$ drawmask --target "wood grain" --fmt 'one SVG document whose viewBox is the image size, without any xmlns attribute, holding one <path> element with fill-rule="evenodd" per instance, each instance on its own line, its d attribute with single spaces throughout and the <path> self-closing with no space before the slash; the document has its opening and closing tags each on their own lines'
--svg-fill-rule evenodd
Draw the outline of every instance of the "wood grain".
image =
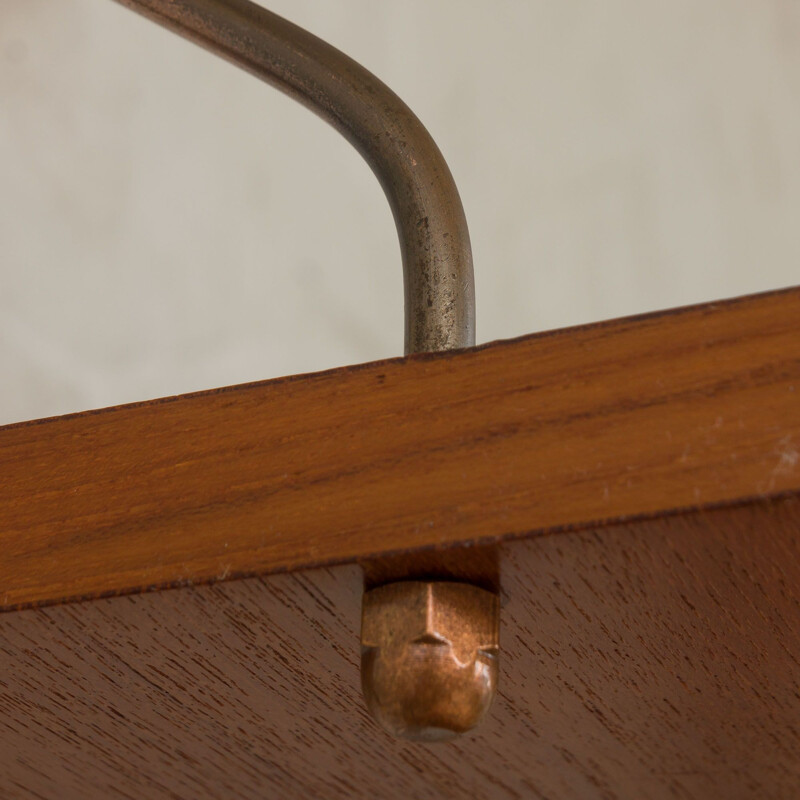
<svg viewBox="0 0 800 800">
<path fill-rule="evenodd" d="M 4 608 L 301 568 L 405 550 L 495 539 L 607 519 L 722 503 L 800 489 L 800 335 L 800 289 L 539 335 L 450 354 L 419 356 L 0 428 L 0 605 Z"/>
<path fill-rule="evenodd" d="M 391 740 L 369 720 L 360 697 L 358 629 L 362 574 L 354 565 L 0 614 L 0 797 L 50 800 L 256 798 L 439 798 L 589 800 L 658 799 L 794 800 L 800 783 L 800 497 L 514 540 L 499 547 L 503 605 L 500 693 L 488 720 L 469 737 L 452 744 L 428 746 Z"/>
</svg>

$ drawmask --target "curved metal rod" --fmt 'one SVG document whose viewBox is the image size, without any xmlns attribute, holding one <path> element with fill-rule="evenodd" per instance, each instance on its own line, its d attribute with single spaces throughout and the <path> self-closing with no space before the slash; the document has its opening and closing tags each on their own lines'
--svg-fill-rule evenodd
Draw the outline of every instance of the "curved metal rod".
<svg viewBox="0 0 800 800">
<path fill-rule="evenodd" d="M 405 353 L 459 348 L 474 345 L 474 284 L 469 236 L 461 202 L 453 178 L 437 146 L 414 114 L 388 87 L 349 57 L 301 28 L 247 0 L 117 0 L 123 4 L 221 56 L 294 97 L 333 125 L 356 147 L 377 175 L 392 208 L 400 241 L 404 270 L 405 296 Z"/>
</svg>

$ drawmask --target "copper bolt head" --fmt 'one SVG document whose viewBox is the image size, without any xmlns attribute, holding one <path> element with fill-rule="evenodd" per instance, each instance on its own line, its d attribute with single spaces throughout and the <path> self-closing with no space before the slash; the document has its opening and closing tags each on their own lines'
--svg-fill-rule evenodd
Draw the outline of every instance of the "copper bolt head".
<svg viewBox="0 0 800 800">
<path fill-rule="evenodd" d="M 476 726 L 487 712 L 495 695 L 498 677 L 499 602 L 496 595 L 469 584 L 445 582 L 404 581 L 377 588 L 365 593 L 362 612 L 362 687 L 369 710 L 385 730 L 396 736 L 419 741 L 440 741 L 454 738 Z"/>
</svg>

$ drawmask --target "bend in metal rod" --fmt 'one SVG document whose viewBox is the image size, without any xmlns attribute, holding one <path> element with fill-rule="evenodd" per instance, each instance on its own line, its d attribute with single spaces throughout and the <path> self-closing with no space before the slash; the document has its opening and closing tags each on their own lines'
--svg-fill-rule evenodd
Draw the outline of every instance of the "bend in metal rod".
<svg viewBox="0 0 800 800">
<path fill-rule="evenodd" d="M 377 175 L 392 208 L 400 241 L 404 271 L 405 295 L 405 353 L 451 349 L 475 344 L 474 284 L 470 241 L 463 209 L 453 178 L 440 151 L 416 116 L 386 85 L 346 55 L 301 28 L 247 0 L 117 0 L 125 5 L 234 63 L 300 101 L 340 131 L 356 147 Z"/>
</svg>

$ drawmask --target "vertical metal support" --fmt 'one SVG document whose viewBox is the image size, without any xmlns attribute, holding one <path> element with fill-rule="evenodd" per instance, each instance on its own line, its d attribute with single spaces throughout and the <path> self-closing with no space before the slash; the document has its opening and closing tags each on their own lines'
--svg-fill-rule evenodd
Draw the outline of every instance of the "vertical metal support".
<svg viewBox="0 0 800 800">
<path fill-rule="evenodd" d="M 423 125 L 403 102 L 377 78 L 343 53 L 301 28 L 247 0 L 117 0 L 123 4 L 234 63 L 298 100 L 331 124 L 351 142 L 370 165 L 384 189 L 394 215 L 401 246 L 405 288 L 405 353 L 443 350 L 475 345 L 474 284 L 470 241 L 460 197 L 444 158 Z"/>
</svg>

